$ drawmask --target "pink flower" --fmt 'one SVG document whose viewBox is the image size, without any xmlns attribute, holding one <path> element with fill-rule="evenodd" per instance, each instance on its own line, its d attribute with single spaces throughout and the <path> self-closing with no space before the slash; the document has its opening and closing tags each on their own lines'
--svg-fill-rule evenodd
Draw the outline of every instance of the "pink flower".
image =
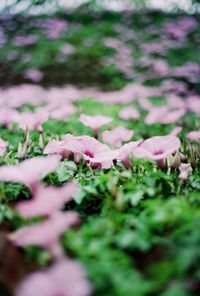
<svg viewBox="0 0 200 296">
<path fill-rule="evenodd" d="M 63 45 L 60 49 L 61 53 L 63 53 L 65 55 L 69 55 L 73 54 L 76 50 L 76 48 L 71 44 L 67 43 Z"/>
<path fill-rule="evenodd" d="M 0 157 L 4 156 L 6 149 L 6 148 L 8 144 L 7 142 L 0 138 Z"/>
<path fill-rule="evenodd" d="M 43 78 L 43 74 L 40 70 L 36 69 L 27 69 L 29 70 L 25 71 L 25 78 L 32 80 L 34 82 L 40 82 Z"/>
<path fill-rule="evenodd" d="M 192 131 L 188 133 L 187 132 L 187 136 L 186 134 L 187 138 L 198 143 L 200 143 L 200 130 L 196 131 Z"/>
<path fill-rule="evenodd" d="M 126 128 L 122 126 L 119 126 L 109 131 L 105 131 L 102 133 L 102 137 L 103 141 L 108 143 L 113 144 L 117 146 L 121 145 L 122 141 L 123 142 L 129 141 L 132 137 L 134 133 L 132 130 L 126 129 Z"/>
<path fill-rule="evenodd" d="M 79 100 L 82 96 L 81 95 L 80 90 L 71 85 L 68 85 L 62 88 L 56 87 L 54 87 L 51 88 L 46 92 L 47 100 L 50 104 L 52 103 L 58 107 L 60 106 L 60 107 L 70 102 Z"/>
<path fill-rule="evenodd" d="M 106 145 L 101 143 L 93 137 L 87 136 L 82 136 L 76 137 L 72 135 L 68 134 L 68 135 L 64 136 L 62 141 L 58 141 L 52 140 L 47 146 L 44 151 L 45 154 L 51 154 L 56 153 L 60 154 L 63 158 L 69 158 L 72 154 L 74 157 L 74 161 L 77 163 L 82 159 L 89 165 L 94 169 L 97 168 L 101 168 L 103 169 L 110 168 L 115 158 L 115 152 Z"/>
<path fill-rule="evenodd" d="M 7 126 L 11 123 L 17 122 L 15 121 L 17 120 L 19 115 L 18 111 L 14 110 L 14 109 L 1 107 L 0 112 L 0 124 Z"/>
<path fill-rule="evenodd" d="M 165 115 L 167 111 L 167 110 L 166 106 L 158 106 L 160 107 L 155 107 L 151 108 L 148 114 L 145 119 L 145 123 L 149 124 L 160 123 L 160 122 L 163 118 Z"/>
<path fill-rule="evenodd" d="M 160 59 L 156 59 L 158 60 L 153 61 L 152 65 L 154 70 L 158 75 L 163 76 L 167 76 L 169 73 L 169 67 L 167 63 L 164 60 Z"/>
<path fill-rule="evenodd" d="M 121 119 L 128 120 L 134 120 L 139 119 L 140 115 L 138 111 L 133 107 L 126 107 L 120 111 L 119 116 Z"/>
<path fill-rule="evenodd" d="M 34 35 L 30 35 L 28 36 L 17 36 L 14 41 L 15 45 L 20 46 L 28 46 L 32 45 L 36 43 L 38 39 L 38 37 Z"/>
<path fill-rule="evenodd" d="M 167 103 L 170 109 L 181 109 L 185 108 L 185 104 L 186 105 L 184 100 L 179 96 L 172 94 L 168 96 L 167 99 Z"/>
<path fill-rule="evenodd" d="M 116 155 L 115 151 L 111 150 L 108 146 L 99 142 L 99 141 L 92 137 L 86 136 L 79 136 L 81 137 L 76 137 L 65 146 L 67 146 L 67 150 L 71 151 L 74 155 L 75 162 L 79 162 L 81 158 L 93 168 L 99 168 L 106 169 L 111 167 L 113 163 L 113 161 L 116 157 Z"/>
<path fill-rule="evenodd" d="M 132 166 L 131 161 L 130 163 L 129 157 L 133 152 L 136 147 L 138 147 L 138 145 L 144 140 L 140 140 L 133 142 L 133 141 L 123 145 L 122 147 L 116 150 L 117 156 L 117 160 L 122 162 L 127 169 L 131 168 Z"/>
<path fill-rule="evenodd" d="M 161 160 L 165 159 L 170 155 L 175 152 L 179 150 L 181 143 L 178 137 L 168 135 L 164 136 L 155 136 L 146 140 L 139 145 L 134 151 L 134 156 L 141 158 L 146 158 L 154 160 Z"/>
<path fill-rule="evenodd" d="M 161 119 L 161 123 L 166 124 L 172 123 L 174 124 L 178 122 L 181 117 L 185 114 L 185 110 L 183 109 L 179 109 L 175 110 L 171 110 L 167 112 L 166 113 L 164 117 L 162 118 Z"/>
<path fill-rule="evenodd" d="M 64 213 L 58 212 L 52 216 L 48 220 L 32 225 L 26 226 L 9 235 L 9 238 L 14 245 L 22 247 L 29 246 L 39 246 L 47 249 L 53 254 L 57 253 L 59 239 L 63 232 L 78 222 L 79 220 L 78 216 L 76 212 L 69 212 Z"/>
<path fill-rule="evenodd" d="M 176 136 L 181 132 L 183 128 L 179 126 L 177 126 L 174 128 L 173 129 L 170 133 L 170 135 L 175 136 Z"/>
<path fill-rule="evenodd" d="M 50 116 L 52 119 L 59 120 L 67 120 L 69 116 L 75 113 L 76 112 L 76 108 L 72 105 L 71 104 L 67 104 L 67 105 L 62 106 L 51 112 Z"/>
<path fill-rule="evenodd" d="M 148 124 L 160 123 L 164 124 L 175 123 L 185 114 L 185 110 L 184 109 L 172 110 L 168 110 L 167 106 L 162 106 L 160 107 L 153 107 L 149 112 L 145 119 L 145 122 Z"/>
<path fill-rule="evenodd" d="M 24 218 L 29 218 L 40 215 L 49 216 L 53 214 L 55 212 L 62 208 L 63 204 L 70 201 L 74 195 L 78 192 L 78 187 L 73 183 L 68 183 L 68 184 L 62 187 L 57 188 L 53 187 L 39 187 L 34 196 L 33 199 L 26 201 L 19 202 L 16 208 Z"/>
<path fill-rule="evenodd" d="M 101 126 L 108 124 L 114 120 L 110 117 L 100 115 L 92 116 L 81 114 L 79 121 L 85 125 L 86 126 L 90 127 L 94 131 L 95 135 L 98 134 L 98 131 Z"/>
<path fill-rule="evenodd" d="M 142 109 L 146 110 L 147 111 L 148 111 L 154 108 L 155 106 L 146 98 L 142 98 L 138 101 Z"/>
<path fill-rule="evenodd" d="M 17 121 L 18 124 L 20 129 L 26 130 L 27 128 L 30 130 L 36 129 L 40 132 L 43 130 L 42 125 L 44 123 L 48 120 L 49 116 L 49 114 L 47 111 L 43 110 L 39 110 L 34 113 L 30 112 L 25 112 L 20 114 Z"/>
<path fill-rule="evenodd" d="M 69 158 L 70 154 L 72 154 L 72 151 L 68 149 L 69 143 L 70 143 L 76 140 L 76 137 L 70 134 L 65 134 L 67 135 L 63 136 L 61 141 L 53 140 L 51 140 L 45 148 L 43 152 L 45 154 L 59 154 L 64 158 Z"/>
<path fill-rule="evenodd" d="M 51 140 L 45 148 L 43 152 L 43 153 L 48 155 L 51 154 L 59 154 L 64 158 L 68 158 L 70 152 L 67 152 L 66 147 L 66 141 L 62 140 L 63 141 L 59 141 L 52 139 L 54 140 Z"/>
<path fill-rule="evenodd" d="M 191 174 L 193 170 L 190 164 L 183 163 L 179 166 L 180 176 L 179 174 L 179 179 L 181 179 L 183 181 L 187 180 L 190 175 Z"/>
<path fill-rule="evenodd" d="M 35 272 L 27 276 L 17 288 L 15 296 L 34 296 L 38 295 L 45 296 L 89 296 L 92 290 L 90 285 L 85 276 L 85 272 L 80 264 L 71 260 L 61 260 L 49 268 L 38 272 Z"/>
<path fill-rule="evenodd" d="M 37 190 L 40 179 L 49 173 L 55 170 L 59 163 L 60 156 L 56 156 L 52 155 L 54 156 L 42 157 L 37 157 L 27 160 L 26 160 L 21 163 L 17 165 L 5 165 L 1 167 L 0 168 L 0 180 L 6 182 L 13 182 L 22 183 L 26 184 L 34 193 Z"/>
<path fill-rule="evenodd" d="M 200 97 L 198 96 L 192 96 L 185 102 L 187 102 L 187 106 L 189 109 L 191 111 L 197 114 L 198 115 L 200 115 Z"/>
<path fill-rule="evenodd" d="M 21 84 L 23 85 L 13 86 L 3 91 L 4 102 L 6 103 L 3 103 L 11 108 L 17 108 L 26 103 L 33 104 L 31 105 L 37 106 L 45 102 L 45 90 L 41 87 L 37 85 Z"/>
</svg>

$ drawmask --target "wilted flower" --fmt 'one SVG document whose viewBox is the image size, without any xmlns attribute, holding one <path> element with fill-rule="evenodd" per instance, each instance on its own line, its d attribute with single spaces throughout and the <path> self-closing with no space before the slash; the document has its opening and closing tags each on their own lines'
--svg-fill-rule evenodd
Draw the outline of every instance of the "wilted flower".
<svg viewBox="0 0 200 296">
<path fill-rule="evenodd" d="M 61 260 L 49 268 L 38 272 L 33 273 L 25 277 L 21 284 L 17 287 L 16 291 L 15 296 L 34 296 L 38 295 L 45 296 L 57 296 L 55 295 L 64 296 L 89 296 L 91 293 L 91 284 L 87 281 L 83 267 L 78 263 L 71 260 Z"/>
</svg>

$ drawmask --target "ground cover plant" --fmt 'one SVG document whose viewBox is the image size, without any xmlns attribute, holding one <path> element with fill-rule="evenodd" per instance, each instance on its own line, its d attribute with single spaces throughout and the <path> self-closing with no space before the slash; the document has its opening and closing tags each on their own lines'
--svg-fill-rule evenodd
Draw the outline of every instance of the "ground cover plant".
<svg viewBox="0 0 200 296">
<path fill-rule="evenodd" d="M 169 14 L 156 11 L 115 13 L 107 11 L 93 12 L 85 6 L 75 12 L 59 12 L 51 16 L 6 15 L 0 17 L 0 84 L 0 248 L 0 295 L 33 296 L 90 296 L 200 296 L 200 207 L 200 85 L 200 57 L 199 53 L 200 28 L 198 15 Z"/>
</svg>

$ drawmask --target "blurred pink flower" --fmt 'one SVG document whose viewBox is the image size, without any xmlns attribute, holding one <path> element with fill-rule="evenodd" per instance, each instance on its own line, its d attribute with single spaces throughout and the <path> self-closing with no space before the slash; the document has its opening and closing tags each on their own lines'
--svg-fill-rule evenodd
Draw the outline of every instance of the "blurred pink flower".
<svg viewBox="0 0 200 296">
<path fill-rule="evenodd" d="M 28 129 L 31 130 L 35 129 L 39 131 L 40 132 L 43 130 L 42 125 L 44 123 L 48 120 L 49 116 L 49 114 L 47 111 L 43 110 L 39 110 L 33 113 L 31 112 L 27 112 L 21 113 L 19 117 L 17 122 L 20 128 L 24 130 Z"/>
<path fill-rule="evenodd" d="M 10 234 L 9 237 L 10 240 L 14 245 L 22 247 L 29 246 L 39 246 L 47 249 L 53 254 L 57 253 L 59 239 L 62 234 L 69 228 L 80 221 L 77 213 L 72 211 L 62 213 L 64 212 L 58 212 L 52 216 L 48 219 L 42 222 L 24 227 Z"/>
<path fill-rule="evenodd" d="M 16 36 L 15 41 L 14 39 L 14 44 L 18 46 L 28 46 L 32 45 L 36 43 L 38 39 L 38 37 L 34 35 L 27 35 L 23 36 Z"/>
<path fill-rule="evenodd" d="M 188 88 L 186 84 L 187 83 L 185 83 L 181 81 L 172 80 L 168 79 L 169 80 L 164 80 L 161 85 L 160 90 L 161 90 L 161 94 L 162 94 L 166 92 L 168 93 L 169 92 L 175 94 L 173 93 L 178 94 L 182 94 L 187 92 Z"/>
<path fill-rule="evenodd" d="M 81 114 L 79 120 L 82 123 L 86 126 L 91 127 L 89 128 L 93 129 L 95 135 L 98 134 L 98 131 L 101 126 L 108 124 L 114 120 L 110 117 L 100 115 L 92 116 Z"/>
<path fill-rule="evenodd" d="M 137 99 L 138 100 L 142 99 L 154 94 L 155 90 L 152 88 L 143 86 L 143 85 L 138 84 L 134 83 L 131 83 L 126 85 L 123 89 L 117 91 L 103 92 L 96 92 L 95 98 L 96 97 L 102 102 L 108 104 L 128 104 Z M 123 71 L 126 69 L 120 69 Z M 125 68 L 127 68 L 126 66 L 125 64 Z"/>
<path fill-rule="evenodd" d="M 71 44 L 69 43 L 67 43 L 63 45 L 60 49 L 61 53 L 65 55 L 71 55 L 75 53 L 76 52 L 76 48 Z"/>
<path fill-rule="evenodd" d="M 46 98 L 46 93 L 47 91 L 41 87 L 37 85 L 25 84 L 20 84 L 22 85 L 13 86 L 8 88 L 4 90 L 2 94 L 4 99 L 4 105 L 9 107 L 12 108 L 17 108 L 24 104 L 31 104 L 35 106 L 37 106 L 45 102 Z"/>
<path fill-rule="evenodd" d="M 6 149 L 6 148 L 8 144 L 9 143 L 0 138 L 0 157 L 4 156 Z"/>
<path fill-rule="evenodd" d="M 67 120 L 69 116 L 75 113 L 76 111 L 76 107 L 71 104 L 65 104 L 65 105 L 58 108 L 54 110 L 50 113 L 50 117 L 53 119 L 58 120 Z"/>
<path fill-rule="evenodd" d="M 9 108 L 1 107 L 0 112 L 0 124 L 1 124 L 5 126 L 7 126 L 11 123 L 13 123 L 17 121 L 19 114 L 19 112 L 14 109 Z"/>
<path fill-rule="evenodd" d="M 134 151 L 134 156 L 141 158 L 146 158 L 154 160 L 161 160 L 165 159 L 170 155 L 175 152 L 179 150 L 181 143 L 178 137 L 176 137 L 171 135 L 168 135 L 164 136 L 155 136 L 146 140 L 139 145 Z"/>
<path fill-rule="evenodd" d="M 84 269 L 80 264 L 71 260 L 60 260 L 50 268 L 37 272 L 35 272 L 25 277 L 21 284 L 17 287 L 16 291 L 15 296 L 34 296 L 38 295 L 45 296 L 88 296 L 91 294 L 92 290 L 90 283 L 87 281 Z"/>
<path fill-rule="evenodd" d="M 158 60 L 153 61 L 152 65 L 154 70 L 158 75 L 163 76 L 167 76 L 169 73 L 169 67 L 167 63 L 164 60 L 160 59 L 156 59 Z"/>
<path fill-rule="evenodd" d="M 192 131 L 188 133 L 187 133 L 186 137 L 189 139 L 198 143 L 200 143 L 200 130 L 196 130 L 198 131 Z"/>
<path fill-rule="evenodd" d="M 179 179 L 181 179 L 183 181 L 187 180 L 190 175 L 191 174 L 193 170 L 190 164 L 188 163 L 189 164 L 185 163 L 183 163 L 179 166 L 180 176 L 179 174 Z"/>
<path fill-rule="evenodd" d="M 142 109 L 146 110 L 147 111 L 148 111 L 155 107 L 149 100 L 148 98 L 142 98 L 138 101 Z"/>
<path fill-rule="evenodd" d="M 26 201 L 19 202 L 16 207 L 16 208 L 24 218 L 30 218 L 36 216 L 49 216 L 51 215 L 62 208 L 63 204 L 72 200 L 72 197 L 76 195 L 78 191 L 78 186 L 74 183 L 68 183 L 68 184 L 61 187 L 39 187 L 34 196 L 33 199 Z"/>
<path fill-rule="evenodd" d="M 173 123 L 173 124 L 177 123 L 182 116 L 184 116 L 185 112 L 186 112 L 185 109 L 178 109 L 176 110 L 171 110 L 167 112 L 166 111 L 165 117 L 164 115 L 162 119 L 161 117 L 161 123 L 166 124 L 168 124 Z"/>
<path fill-rule="evenodd" d="M 169 111 L 167 106 L 161 106 L 157 107 L 153 107 L 149 112 L 145 119 L 145 122 L 148 124 L 160 123 L 162 124 L 177 123 L 180 118 L 185 114 L 185 109 L 170 110 Z"/>
<path fill-rule="evenodd" d="M 68 26 L 66 21 L 65 20 L 55 19 L 49 19 L 48 21 L 47 19 L 43 25 L 45 35 L 49 38 L 47 39 L 53 39 L 51 40 L 57 39 L 65 32 Z"/>
<path fill-rule="evenodd" d="M 129 143 L 123 145 L 123 146 L 116 150 L 117 156 L 117 160 L 122 162 L 127 169 L 131 168 L 132 166 L 131 161 L 130 163 L 129 157 L 132 153 L 133 154 L 134 149 L 143 141 L 141 138 L 141 140 L 129 142 Z"/>
<path fill-rule="evenodd" d="M 155 106 L 151 108 L 145 119 L 145 123 L 149 124 L 160 123 L 164 116 L 166 115 L 167 111 L 167 107 L 165 106 Z"/>
<path fill-rule="evenodd" d="M 57 156 L 52 155 L 54 156 L 42 157 L 36 157 L 26 160 L 21 163 L 17 165 L 5 165 L 0 167 L 0 180 L 6 182 L 13 182 L 22 183 L 26 184 L 34 193 L 37 190 L 40 179 L 49 173 L 55 170 L 59 163 L 60 158 L 61 157 Z"/>
<path fill-rule="evenodd" d="M 129 141 L 132 137 L 134 133 L 133 131 L 126 128 L 122 126 L 119 126 L 109 131 L 105 131 L 102 133 L 102 137 L 103 141 L 109 143 L 109 144 L 113 144 L 117 146 L 121 145 L 122 141 L 123 142 Z"/>
<path fill-rule="evenodd" d="M 167 104 L 170 109 L 182 109 L 186 107 L 186 103 L 185 100 L 181 99 L 183 98 L 174 94 L 170 94 L 172 95 L 167 96 Z"/>
<path fill-rule="evenodd" d="M 200 97 L 198 96 L 192 96 L 186 101 L 188 109 L 193 112 L 200 116 Z"/>
<path fill-rule="evenodd" d="M 178 136 L 178 135 L 182 130 L 183 128 L 179 126 L 178 126 L 174 128 L 173 129 L 170 133 L 170 135 L 174 136 Z"/>
<path fill-rule="evenodd" d="M 138 111 L 133 107 L 129 106 L 127 107 L 126 107 L 120 111 L 119 116 L 121 119 L 128 120 L 134 120 L 139 119 L 140 115 Z"/>
<path fill-rule="evenodd" d="M 27 70 L 26 70 L 24 74 L 25 78 L 32 80 L 34 82 L 40 82 L 43 78 L 43 74 L 40 70 L 36 69 L 29 69 Z"/>
</svg>

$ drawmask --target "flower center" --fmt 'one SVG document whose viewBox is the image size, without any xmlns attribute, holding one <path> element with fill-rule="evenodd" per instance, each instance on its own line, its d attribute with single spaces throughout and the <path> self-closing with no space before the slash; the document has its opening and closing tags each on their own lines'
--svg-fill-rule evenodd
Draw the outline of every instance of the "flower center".
<svg viewBox="0 0 200 296">
<path fill-rule="evenodd" d="M 152 154 L 156 155 L 160 155 L 164 153 L 164 151 L 163 150 L 160 150 L 156 151 Z"/>
<path fill-rule="evenodd" d="M 91 157 L 89 158 L 94 158 L 94 155 L 91 151 L 88 150 L 84 151 L 84 153 L 85 155 Z"/>
</svg>

